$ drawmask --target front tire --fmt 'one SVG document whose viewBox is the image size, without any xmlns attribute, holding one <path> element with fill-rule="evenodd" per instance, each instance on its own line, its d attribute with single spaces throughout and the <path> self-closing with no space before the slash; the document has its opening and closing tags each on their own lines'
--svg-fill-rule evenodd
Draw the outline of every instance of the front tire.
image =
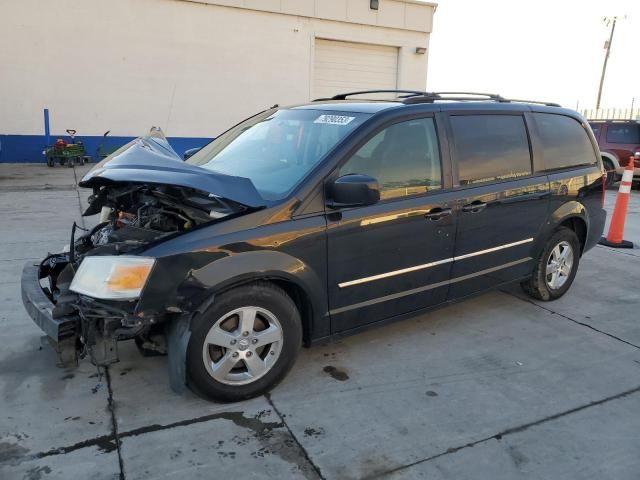
<svg viewBox="0 0 640 480">
<path fill-rule="evenodd" d="M 188 384 L 195 392 L 207 398 L 225 402 L 248 399 L 264 393 L 272 388 L 283 379 L 295 362 L 302 342 L 302 331 L 300 315 L 293 301 L 282 289 L 268 282 L 260 282 L 235 288 L 221 294 L 206 311 L 194 319 L 191 336 L 187 351 L 187 366 Z"/>
<path fill-rule="evenodd" d="M 535 264 L 532 277 L 521 284 L 524 291 L 535 299 L 546 301 L 554 300 L 561 297 L 567 292 L 574 280 L 579 265 L 580 253 L 580 243 L 574 231 L 565 227 L 560 227 L 549 239 Z"/>
</svg>

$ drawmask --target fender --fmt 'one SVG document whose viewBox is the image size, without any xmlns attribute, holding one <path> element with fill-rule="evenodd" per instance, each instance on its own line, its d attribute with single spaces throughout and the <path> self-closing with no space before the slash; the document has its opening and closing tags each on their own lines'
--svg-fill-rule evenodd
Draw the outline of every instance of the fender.
<svg viewBox="0 0 640 480">
<path fill-rule="evenodd" d="M 279 279 L 288 281 L 294 284 L 304 292 L 311 305 L 314 317 L 305 321 L 319 320 L 327 315 L 328 305 L 325 292 L 326 288 L 318 274 L 301 260 L 283 252 L 270 250 L 261 250 L 234 254 L 212 262 L 191 272 L 193 279 L 212 292 L 218 292 L 238 284 L 260 279 Z M 315 331 L 314 325 L 310 324 L 310 331 Z"/>
<path fill-rule="evenodd" d="M 324 295 L 325 289 L 319 276 L 301 260 L 283 252 L 264 250 L 234 254 L 211 262 L 200 268 L 192 270 L 190 278 L 198 283 L 206 291 L 204 304 L 192 312 L 185 313 L 170 320 L 166 327 L 170 384 L 172 389 L 178 393 L 184 393 L 188 381 L 186 373 L 186 354 L 191 333 L 191 322 L 194 316 L 203 311 L 212 303 L 217 293 L 233 286 L 259 279 L 280 279 L 293 283 L 304 292 L 311 306 L 312 317 L 302 319 L 312 336 L 317 332 L 322 336 L 328 335 L 329 321 L 325 322 L 327 331 L 322 334 L 322 325 L 318 325 L 318 321 L 328 316 L 327 299 Z"/>
<path fill-rule="evenodd" d="M 533 258 L 537 258 L 544 247 L 548 239 L 557 228 L 565 221 L 572 218 L 578 218 L 584 221 L 586 228 L 587 239 L 590 225 L 590 220 L 585 207 L 582 203 L 574 200 L 563 204 L 550 214 L 547 221 L 541 229 L 536 239 L 532 248 L 532 252 Z"/>
<path fill-rule="evenodd" d="M 617 156 L 612 153 L 604 151 L 601 151 L 601 157 L 605 158 L 611 161 L 615 169 L 619 169 L 620 167 L 619 161 L 617 157 Z"/>
<path fill-rule="evenodd" d="M 569 218 L 574 217 L 578 217 L 585 221 L 588 229 L 589 225 L 589 220 L 585 206 L 580 202 L 573 200 L 565 203 L 550 214 L 550 221 L 554 229 L 560 224 Z"/>
</svg>

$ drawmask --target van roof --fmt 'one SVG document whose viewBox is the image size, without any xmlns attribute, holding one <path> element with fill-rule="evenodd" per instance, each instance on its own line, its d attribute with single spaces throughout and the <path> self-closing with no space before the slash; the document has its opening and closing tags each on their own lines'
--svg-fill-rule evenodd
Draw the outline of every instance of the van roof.
<svg viewBox="0 0 640 480">
<path fill-rule="evenodd" d="M 428 104 L 442 106 L 447 105 L 447 110 L 456 109 L 480 108 L 490 110 L 533 110 L 530 107 L 549 107 L 560 108 L 559 104 L 549 102 L 509 99 L 497 94 L 470 92 L 425 92 L 414 90 L 368 90 L 337 94 L 330 98 L 321 98 L 309 103 L 289 107 L 298 109 L 333 110 L 360 113 L 375 113 L 392 108 L 399 108 L 404 106 L 420 104 Z M 368 99 L 364 98 L 356 99 L 351 97 L 373 95 L 389 94 L 390 99 Z M 543 108 L 543 112 L 549 109 Z M 442 108 L 433 108 L 437 110 Z"/>
</svg>

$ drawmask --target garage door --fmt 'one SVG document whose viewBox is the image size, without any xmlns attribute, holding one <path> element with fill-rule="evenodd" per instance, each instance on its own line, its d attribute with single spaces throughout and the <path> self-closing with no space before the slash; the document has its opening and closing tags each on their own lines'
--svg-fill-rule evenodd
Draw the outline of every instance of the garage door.
<svg viewBox="0 0 640 480">
<path fill-rule="evenodd" d="M 330 97 L 338 93 L 370 89 L 395 89 L 397 85 L 398 49 L 394 47 L 316 39 L 315 44 L 314 75 L 313 98 L 319 98 Z"/>
</svg>

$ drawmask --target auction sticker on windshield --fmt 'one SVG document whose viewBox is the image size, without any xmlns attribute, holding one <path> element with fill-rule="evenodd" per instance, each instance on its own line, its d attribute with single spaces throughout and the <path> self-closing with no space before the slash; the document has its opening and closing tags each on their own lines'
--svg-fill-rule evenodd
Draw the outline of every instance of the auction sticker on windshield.
<svg viewBox="0 0 640 480">
<path fill-rule="evenodd" d="M 314 123 L 326 124 L 341 125 L 346 125 L 356 118 L 355 117 L 335 115 L 330 115 L 322 114 L 318 118 L 314 120 Z"/>
</svg>

